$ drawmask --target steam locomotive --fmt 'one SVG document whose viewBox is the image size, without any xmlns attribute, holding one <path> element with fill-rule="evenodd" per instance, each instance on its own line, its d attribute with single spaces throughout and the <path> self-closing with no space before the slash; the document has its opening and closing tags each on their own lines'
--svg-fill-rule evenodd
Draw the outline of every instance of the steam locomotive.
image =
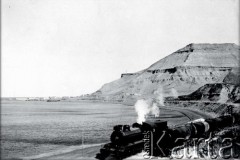
<svg viewBox="0 0 240 160">
<path fill-rule="evenodd" d="M 208 136 L 210 132 L 212 132 L 222 128 L 236 124 L 240 122 L 240 114 L 234 114 L 232 115 L 226 115 L 211 119 L 202 119 L 189 122 L 180 126 L 170 127 L 167 125 L 167 121 L 156 119 L 151 119 L 147 120 L 141 124 L 135 123 L 130 127 L 129 125 L 117 125 L 113 127 L 113 131 L 110 137 L 111 142 L 106 144 L 100 149 L 100 153 L 96 154 L 96 158 L 100 160 L 114 160 L 123 159 L 139 153 L 144 150 L 149 149 L 148 154 L 152 156 L 165 157 L 170 156 L 171 152 L 174 147 L 180 145 L 175 141 L 179 138 L 199 138 Z"/>
</svg>

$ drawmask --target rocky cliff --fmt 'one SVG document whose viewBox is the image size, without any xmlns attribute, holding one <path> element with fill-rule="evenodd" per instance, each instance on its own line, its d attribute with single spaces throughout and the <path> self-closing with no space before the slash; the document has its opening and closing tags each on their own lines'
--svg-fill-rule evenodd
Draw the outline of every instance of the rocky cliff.
<svg viewBox="0 0 240 160">
<path fill-rule="evenodd" d="M 201 87 L 192 93 L 188 95 L 179 96 L 177 99 L 177 100 L 184 101 L 202 101 L 207 102 L 212 101 L 222 103 L 230 103 L 228 102 L 235 103 L 240 103 L 238 102 L 240 99 L 240 86 L 231 84 L 221 83 L 217 83 L 213 84 L 207 84 Z"/>
<path fill-rule="evenodd" d="M 137 73 L 123 74 L 120 79 L 107 84 L 103 85 L 101 89 L 89 96 L 93 99 L 98 99 L 110 101 L 122 101 L 133 100 L 141 98 L 150 98 L 156 96 L 160 93 L 164 96 L 176 96 L 189 94 L 206 84 L 223 83 L 229 83 L 235 85 L 239 85 L 239 67 L 240 47 L 234 44 L 190 44 L 185 47 L 156 62 L 148 68 Z"/>
</svg>

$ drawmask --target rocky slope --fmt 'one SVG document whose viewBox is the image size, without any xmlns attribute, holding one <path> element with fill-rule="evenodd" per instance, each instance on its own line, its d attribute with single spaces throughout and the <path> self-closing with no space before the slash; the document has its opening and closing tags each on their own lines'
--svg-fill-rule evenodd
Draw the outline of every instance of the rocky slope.
<svg viewBox="0 0 240 160">
<path fill-rule="evenodd" d="M 201 87 L 192 93 L 188 95 L 179 96 L 176 100 L 185 101 L 206 101 L 204 102 L 212 101 L 222 103 L 238 103 L 238 102 L 240 99 L 240 86 L 229 84 L 219 83 L 215 83 L 217 84 L 207 84 Z"/>
<path fill-rule="evenodd" d="M 230 83 L 234 85 L 239 85 L 239 67 L 240 47 L 234 44 L 190 44 L 185 47 L 158 61 L 146 69 L 136 73 L 122 74 L 120 79 L 104 85 L 101 89 L 86 98 L 110 101 L 120 101 L 122 102 L 130 100 L 135 100 L 141 98 L 149 98 L 161 95 L 166 96 L 172 96 L 185 95 L 189 94 L 206 84 L 221 83 Z"/>
</svg>

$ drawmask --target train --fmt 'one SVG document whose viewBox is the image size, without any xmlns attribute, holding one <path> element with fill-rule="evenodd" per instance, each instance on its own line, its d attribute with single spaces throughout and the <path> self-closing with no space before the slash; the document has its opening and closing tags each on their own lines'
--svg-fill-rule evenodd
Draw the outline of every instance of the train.
<svg viewBox="0 0 240 160">
<path fill-rule="evenodd" d="M 135 123 L 131 125 L 117 125 L 113 127 L 113 131 L 110 137 L 110 142 L 102 146 L 99 153 L 96 154 L 96 158 L 100 160 L 120 160 L 131 156 L 141 152 L 144 150 L 148 149 L 148 154 L 152 156 L 161 157 L 169 157 L 174 147 L 180 145 L 176 141 L 177 139 L 182 138 L 186 139 L 193 138 L 201 138 L 209 136 L 210 133 L 219 130 L 219 129 L 237 124 L 239 124 L 240 120 L 240 114 L 236 112 L 236 114 L 220 116 L 220 117 L 208 119 L 200 119 L 188 122 L 184 124 L 177 126 L 168 126 L 166 121 L 158 119 L 151 119 L 147 120 L 141 124 Z"/>
</svg>

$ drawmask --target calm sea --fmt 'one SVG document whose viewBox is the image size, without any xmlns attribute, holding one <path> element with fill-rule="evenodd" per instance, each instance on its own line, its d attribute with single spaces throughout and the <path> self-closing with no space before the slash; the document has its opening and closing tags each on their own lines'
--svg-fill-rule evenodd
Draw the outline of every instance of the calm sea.
<svg viewBox="0 0 240 160">
<path fill-rule="evenodd" d="M 1 144 L 2 158 L 7 158 L 29 156 L 38 154 L 63 147 L 73 145 L 77 145 L 99 143 L 107 142 L 112 131 L 112 127 L 117 124 L 131 124 L 136 121 L 136 114 L 133 106 L 127 106 L 119 104 L 113 104 L 89 102 L 42 102 L 20 101 L 2 101 L 1 108 L 1 132 L 2 130 Z"/>
<path fill-rule="evenodd" d="M 137 115 L 133 106 L 127 106 L 119 104 L 114 104 L 95 102 L 43 102 L 39 101 L 35 102 L 27 101 L 1 101 L 1 158 L 6 159 L 26 157 L 63 149 L 69 146 L 76 146 L 88 144 L 95 144 L 108 142 L 113 126 L 119 124 L 128 124 L 130 125 L 136 121 Z M 179 112 L 169 109 L 160 110 L 160 118 L 167 120 L 169 125 L 189 120 Z"/>
</svg>

